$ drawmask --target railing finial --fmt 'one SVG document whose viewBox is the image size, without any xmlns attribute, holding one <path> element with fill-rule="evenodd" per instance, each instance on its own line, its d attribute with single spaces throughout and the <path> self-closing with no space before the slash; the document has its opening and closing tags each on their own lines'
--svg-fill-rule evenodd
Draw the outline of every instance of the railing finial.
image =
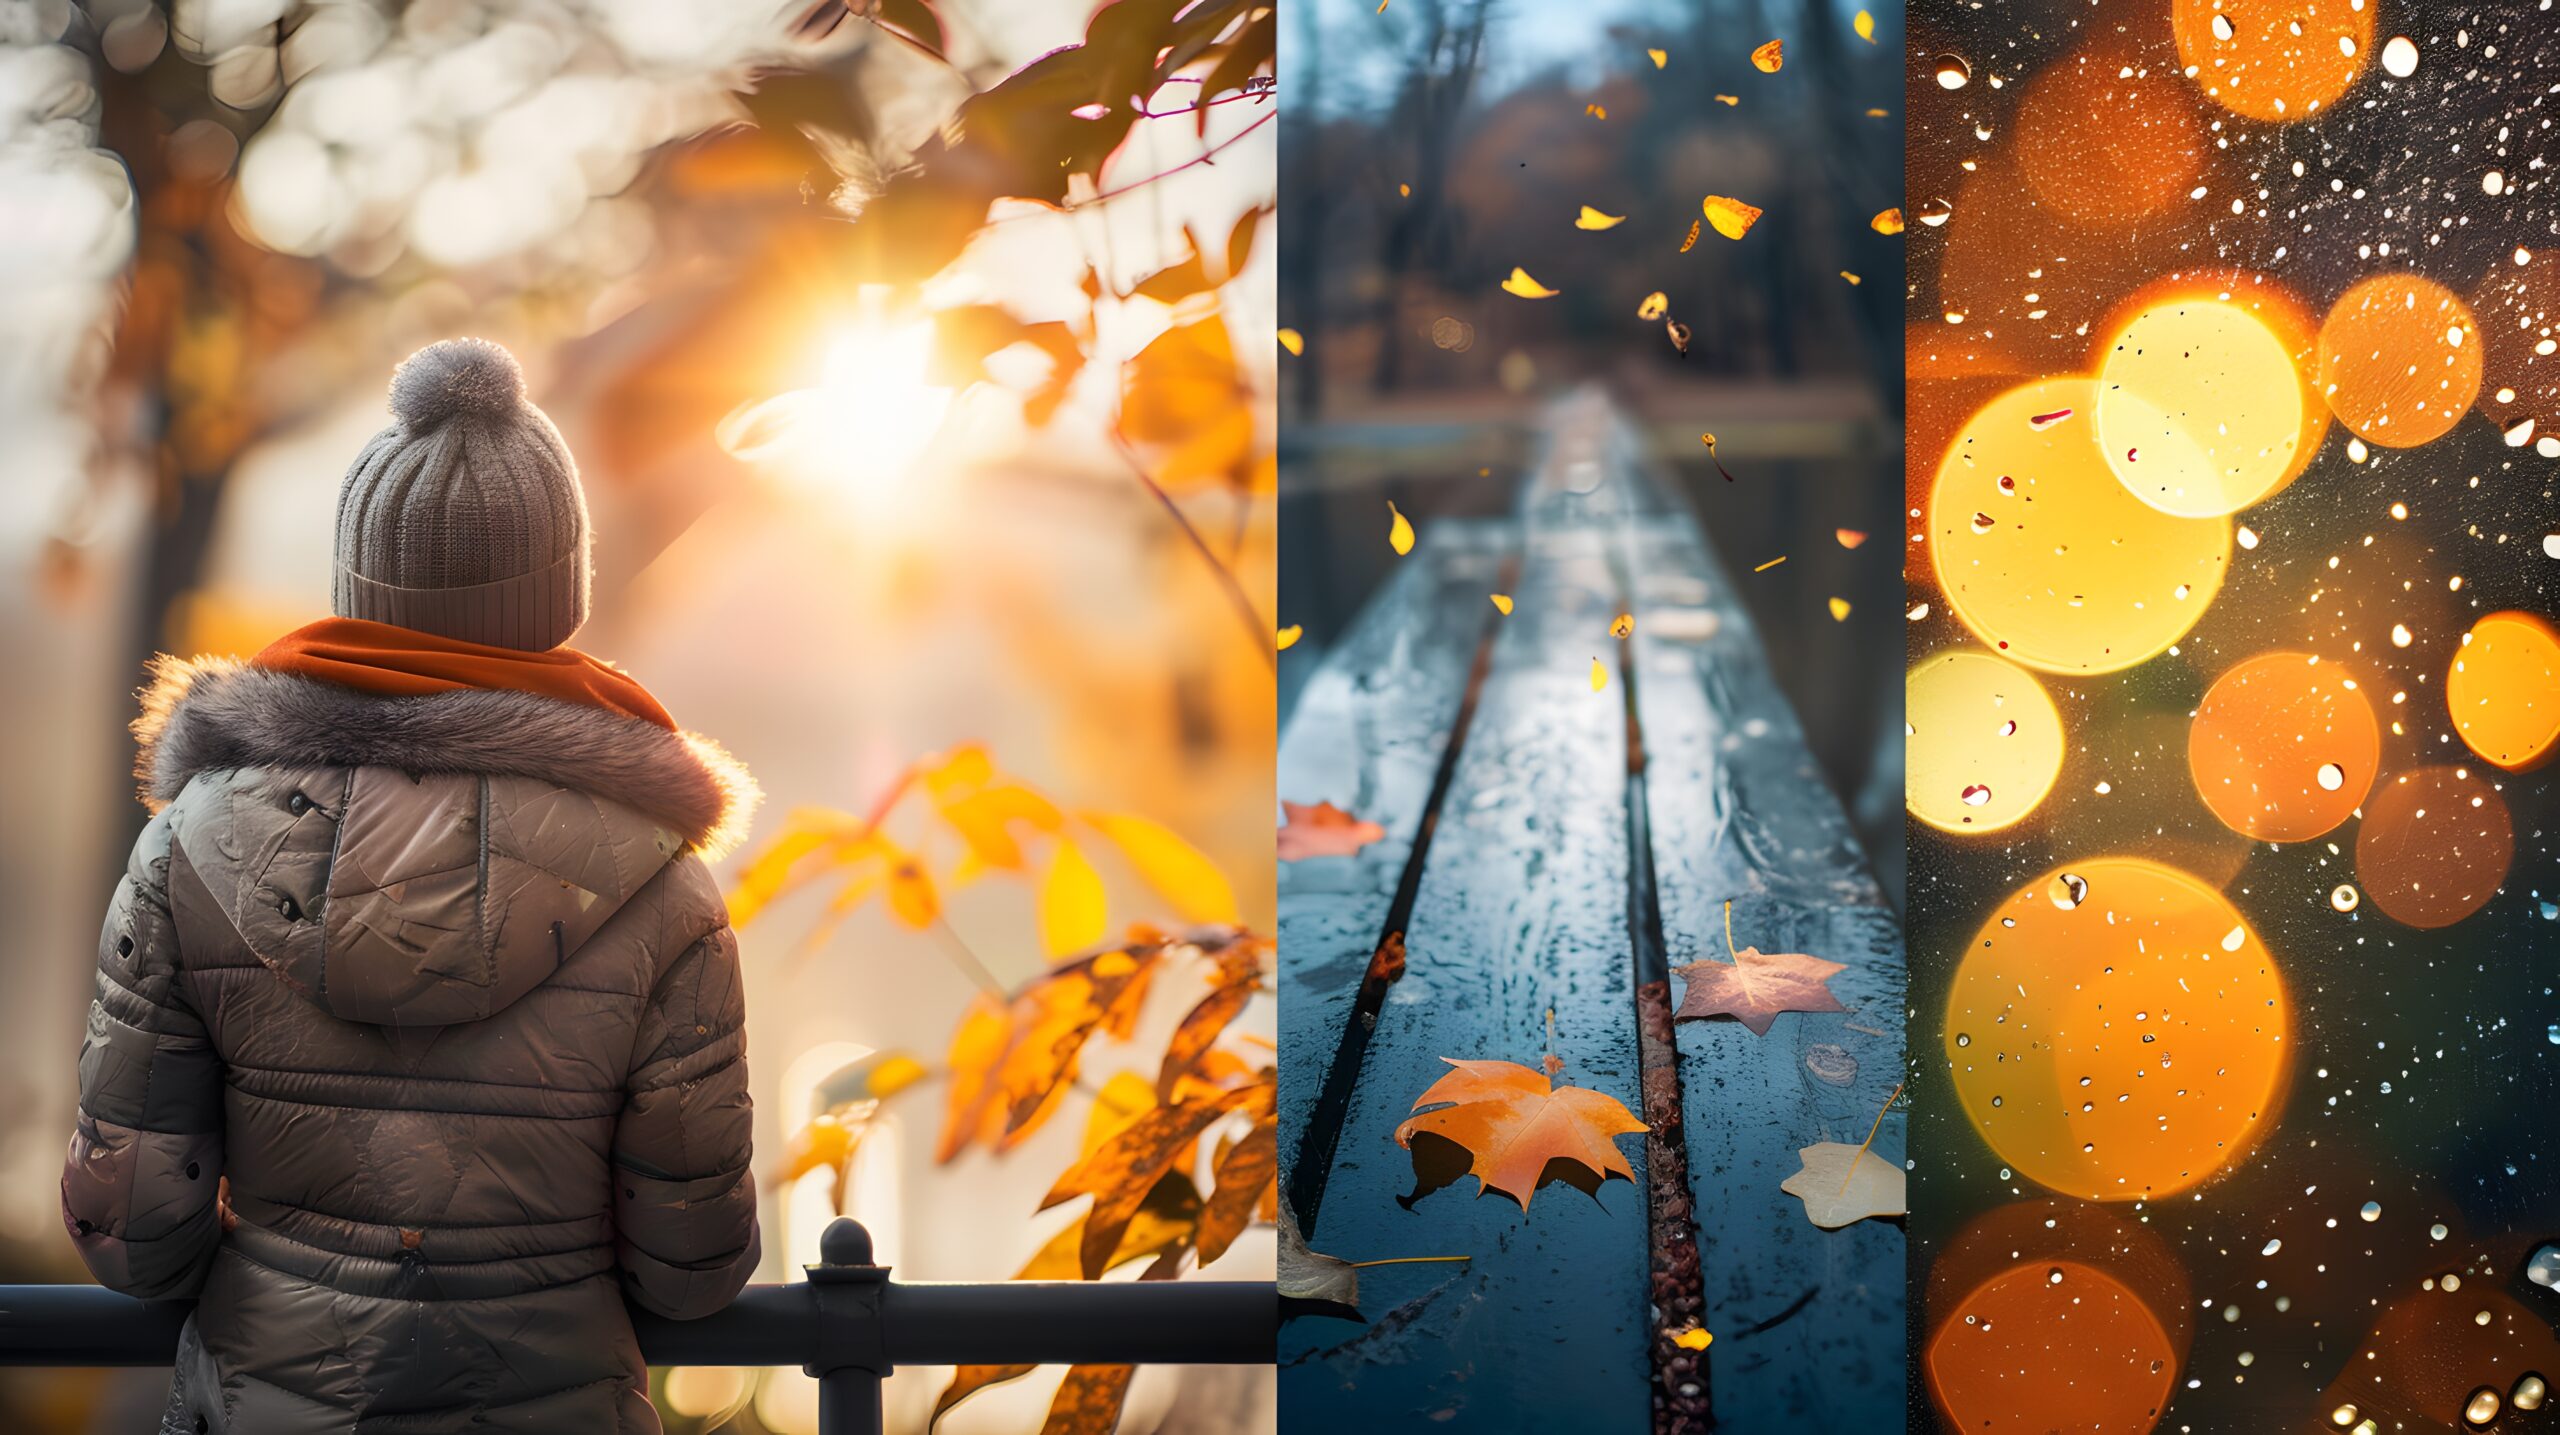
<svg viewBox="0 0 2560 1435">
<path fill-rule="evenodd" d="M 840 1216 L 831 1221 L 821 1235 L 820 1252 L 822 1264 L 832 1267 L 868 1267 L 874 1265 L 874 1246 L 870 1232 L 857 1220 L 848 1216 Z"/>
</svg>

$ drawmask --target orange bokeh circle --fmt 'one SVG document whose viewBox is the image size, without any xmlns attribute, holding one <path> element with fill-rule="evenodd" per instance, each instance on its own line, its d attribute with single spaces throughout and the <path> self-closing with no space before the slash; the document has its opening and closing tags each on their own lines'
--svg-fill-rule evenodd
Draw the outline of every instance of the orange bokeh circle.
<svg viewBox="0 0 2560 1435">
<path fill-rule="evenodd" d="M 2355 848 L 2356 873 L 2367 897 L 2385 914 L 2406 926 L 2429 929 L 2450 925 L 2482 907 L 2505 879 L 2513 856 L 2513 825 L 2503 798 L 2480 775 L 2450 766 L 2431 766 L 2404 773 L 2381 785 L 2366 804 Z"/>
<path fill-rule="evenodd" d="M 2272 842 L 2304 842 L 2329 831 L 2350 817 L 2370 789 L 2380 762 L 2380 729 L 2369 702 L 2350 674 L 2309 654 L 2280 652 L 2258 655 L 2225 671 L 2206 692 L 2191 722 L 2188 749 L 2190 772 L 2201 800 L 2225 825 L 2251 838 Z"/>
<path fill-rule="evenodd" d="M 2373 46 L 2373 0 L 2173 0 L 2170 19 L 2180 59 L 2203 92 L 2240 116 L 2275 122 L 2298 122 L 2335 103 L 2364 71 Z"/>
<path fill-rule="evenodd" d="M 2396 273 L 2366 278 L 2342 294 L 2323 320 L 2318 342 L 2318 385 L 2326 404 L 2342 423 L 2369 442 L 2390 447 L 2414 447 L 2444 435 L 2476 400 L 2481 386 L 2485 346 L 2470 307 L 2444 286 L 2412 274 Z"/>
<path fill-rule="evenodd" d="M 2185 197 L 2203 171 L 2208 147 L 2203 120 L 2195 101 L 2168 67 L 2143 64 L 2135 46 L 2101 41 L 2048 65 L 2030 84 L 2017 114 L 2015 154 L 2035 195 L 2070 221 L 2088 226 L 2129 223 L 2153 216 Z"/>
<path fill-rule="evenodd" d="M 2484 616 L 2469 630 L 2445 680 L 2448 709 L 2458 734 L 2476 754 L 2510 772 L 2532 769 L 2549 759 L 2560 742 L 2560 630 L 2538 615 L 2510 610 Z"/>
<path fill-rule="evenodd" d="M 1998 1435 L 2043 1435 L 2054 1430 L 2136 1434 L 2152 1429 L 2169 1396 L 2181 1362 L 2163 1322 L 2138 1293 L 2107 1272 L 2068 1258 L 2017 1264 L 1962 1296 L 1929 1340 L 1925 1354 L 1927 1384 L 1954 1429 Z"/>
<path fill-rule="evenodd" d="M 2560 437 L 2560 250 L 2517 250 L 2524 263 L 2501 257 L 2471 294 L 2470 304 L 2484 332 L 2484 373 L 2478 401 L 2481 412 L 2520 447 L 2533 440 Z M 2533 428 L 2518 432 L 2529 421 Z"/>
<path fill-rule="evenodd" d="M 2090 1200 L 2154 1199 L 2194 1187 L 2247 1155 L 2276 1111 L 2286 1073 L 2289 1026 L 2286 997 L 2273 958 L 2226 897 L 2194 876 L 2146 858 L 2119 856 L 2070 862 L 2021 887 L 1999 905 L 1965 950 L 1949 994 L 1943 1040 L 1960 1103 L 1984 1141 L 2020 1175 L 2058 1192 Z"/>
</svg>

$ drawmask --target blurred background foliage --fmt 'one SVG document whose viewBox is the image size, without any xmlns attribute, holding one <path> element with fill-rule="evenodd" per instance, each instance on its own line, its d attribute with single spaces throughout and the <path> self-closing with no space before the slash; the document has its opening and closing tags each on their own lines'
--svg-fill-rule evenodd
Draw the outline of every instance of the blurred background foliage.
<svg viewBox="0 0 2560 1435">
<path fill-rule="evenodd" d="M 1080 1200 L 1035 1215 L 1053 1183 L 1143 1110 L 1216 1087 L 1222 1124 L 1163 1156 L 1206 1191 L 1254 1130 L 1255 1040 L 1270 1024 L 1247 937 L 1167 937 L 1211 907 L 1244 932 L 1269 930 L 1271 903 L 1274 9 L 1250 0 L 742 0 L 0 0 L 0 654 L 22 680 L 0 687 L 0 898 L 20 919 L 0 989 L 25 1021 L 0 1083 L 0 1280 L 79 1279 L 53 1207 L 96 919 L 141 812 L 129 793 L 129 695 L 154 650 L 245 653 L 325 609 L 336 481 L 384 411 L 390 367 L 421 343 L 468 332 L 509 343 L 580 461 L 598 531 L 596 615 L 577 643 L 632 668 L 680 717 L 742 755 L 772 795 L 757 851 L 798 831 L 793 811 L 866 811 L 927 764 L 976 751 L 1094 840 L 1068 909 L 1048 896 L 1059 845 L 1036 818 L 1013 830 L 1045 863 L 1035 881 L 982 881 L 984 846 L 956 828 L 901 837 L 905 901 L 783 911 L 747 933 L 770 1280 L 814 1256 L 816 1231 L 839 1205 L 861 1214 L 903 1274 L 928 1279 L 1008 1279 L 1082 1220 Z M 1085 966 L 1142 951 L 1153 980 L 1085 1025 L 1084 1055 L 1054 1073 L 1050 1120 L 1005 1149 L 936 1150 L 965 1015 L 1074 985 L 1042 934 L 1069 929 L 1107 943 Z M 0 1386 L 0 1426 L 45 1432 L 138 1429 L 165 1389 L 155 1372 L 14 1372 Z M 671 1430 L 809 1430 L 814 1389 L 795 1372 L 685 1371 L 661 1378 Z M 1267 1406 L 1267 1373 L 1147 1370 L 1126 1387 L 1123 1429 L 1225 1427 Z M 1065 1373 L 1048 1370 L 986 1390 L 940 1421 L 951 1431 L 1035 1428 Z M 1195 1212 L 1161 1278 L 1213 1261 L 1220 1278 L 1268 1274 L 1268 1226 L 1201 1236 Z M 892 1428 L 922 1430 L 953 1373 L 918 1369 L 890 1382 Z M 1165 1077 L 1176 1032 L 1213 998 L 1223 1055 Z M 813 1150 L 828 1115 L 863 1117 L 861 1140 Z M 911 922 L 918 879 L 934 890 L 932 923 Z"/>
</svg>

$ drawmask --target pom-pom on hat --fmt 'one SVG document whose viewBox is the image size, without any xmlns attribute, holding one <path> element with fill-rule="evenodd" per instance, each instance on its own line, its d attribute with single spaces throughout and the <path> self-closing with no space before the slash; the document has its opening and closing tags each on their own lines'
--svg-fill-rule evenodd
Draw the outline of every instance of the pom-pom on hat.
<svg viewBox="0 0 2560 1435">
<path fill-rule="evenodd" d="M 531 651 L 545 651 L 568 641 L 585 619 L 590 579 L 587 514 L 574 460 L 549 419 L 526 399 L 522 372 L 505 347 L 470 337 L 430 344 L 398 366 L 388 396 L 394 422 L 366 444 L 342 481 L 337 510 L 332 608 L 340 616 L 377 621 L 461 640 Z"/>
</svg>

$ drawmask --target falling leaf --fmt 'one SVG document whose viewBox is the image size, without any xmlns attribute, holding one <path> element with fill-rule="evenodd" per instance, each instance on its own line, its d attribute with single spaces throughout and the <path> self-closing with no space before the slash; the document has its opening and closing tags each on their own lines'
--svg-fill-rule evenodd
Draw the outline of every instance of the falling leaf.
<svg viewBox="0 0 2560 1435">
<path fill-rule="evenodd" d="M 1889 112 L 1882 108 L 1871 108 L 1864 112 L 1867 117 L 1874 118 L 1886 118 Z"/>
<path fill-rule="evenodd" d="M 1641 320 L 1652 321 L 1661 319 L 1668 313 L 1668 295 L 1661 291 L 1656 291 L 1646 296 L 1641 302 L 1636 316 Z"/>
<path fill-rule="evenodd" d="M 1866 1218 L 1887 1219 L 1907 1215 L 1906 1172 L 1866 1147 L 1837 1142 L 1822 1142 L 1799 1149 L 1802 1169 L 1781 1183 L 1780 1189 L 1803 1200 L 1810 1222 L 1823 1229 L 1836 1229 Z"/>
<path fill-rule="evenodd" d="M 1751 54 L 1751 62 L 1760 72 L 1772 74 L 1778 73 L 1783 64 L 1783 41 L 1774 39 L 1756 48 Z"/>
<path fill-rule="evenodd" d="M 1756 573 L 1766 571 L 1787 561 L 1786 555 L 1781 556 L 1767 561 L 1758 565 L 1752 570 Z"/>
<path fill-rule="evenodd" d="M 1515 267 L 1500 286 L 1506 292 L 1528 299 L 1539 299 L 1556 296 L 1560 291 L 1543 286 L 1521 268 Z"/>
<path fill-rule="evenodd" d="M 1688 985 L 1676 1017 L 1689 1020 L 1732 1015 L 1756 1035 L 1765 1036 L 1776 1016 L 1783 1012 L 1845 1012 L 1828 985 L 1829 978 L 1847 968 L 1842 964 L 1796 953 L 1763 954 L 1755 947 L 1743 947 L 1731 963 L 1706 960 L 1677 969 Z"/>
<path fill-rule="evenodd" d="M 1835 596 L 1828 599 L 1828 610 L 1835 621 L 1844 621 L 1851 611 L 1851 604 L 1846 600 Z"/>
<path fill-rule="evenodd" d="M 1684 253 L 1689 252 L 1694 246 L 1700 236 L 1703 222 L 1699 220 L 1693 220 L 1686 233 L 1679 247 L 1679 252 Z"/>
<path fill-rule="evenodd" d="M 1844 270 L 1839 275 L 1854 287 L 1863 283 L 1860 276 L 1852 272 Z"/>
<path fill-rule="evenodd" d="M 1862 9 L 1853 16 L 1853 29 L 1859 38 L 1873 44 L 1874 40 L 1875 21 L 1872 15 L 1866 10 Z"/>
<path fill-rule="evenodd" d="M 1734 477 L 1722 464 L 1720 454 L 1717 449 L 1717 438 L 1712 432 L 1700 434 L 1701 441 L 1710 453 L 1711 458 L 1721 476 L 1728 482 L 1736 481 Z"/>
<path fill-rule="evenodd" d="M 1150 819 L 1127 813 L 1083 812 L 1081 818 L 1113 844 L 1129 862 L 1142 880 L 1186 921 L 1230 927 L 1239 921 L 1237 902 L 1227 877 L 1209 857 L 1169 828 Z"/>
<path fill-rule="evenodd" d="M 1589 205 L 1582 205 L 1574 227 L 1588 231 L 1603 231 L 1623 223 L 1625 216 L 1614 216 L 1606 214 Z"/>
<path fill-rule="evenodd" d="M 1490 601 L 1500 613 L 1506 616 L 1510 615 L 1514 609 L 1513 599 L 1508 595 L 1499 593 L 1489 594 Z"/>
<path fill-rule="evenodd" d="M 1761 209 L 1728 197 L 1710 194 L 1703 201 L 1705 219 L 1718 233 L 1732 240 L 1742 239 L 1763 213 Z"/>
<path fill-rule="evenodd" d="M 1870 222 L 1872 230 L 1883 235 L 1896 235 L 1905 232 L 1905 223 L 1903 213 L 1899 206 L 1879 212 Z"/>
<path fill-rule="evenodd" d="M 1603 120 L 1607 120 L 1607 113 L 1605 107 L 1596 103 L 1588 103 L 1586 107 L 1586 115 Z"/>
<path fill-rule="evenodd" d="M 1612 621 L 1610 632 L 1613 637 L 1622 640 L 1630 638 L 1634 630 L 1634 620 L 1631 613 L 1623 612 Z"/>
<path fill-rule="evenodd" d="M 1716 100 L 1729 106 L 1739 106 L 1739 96 L 1718 93 L 1714 96 Z"/>
<path fill-rule="evenodd" d="M 1302 1302 L 1347 1319 L 1358 1320 L 1359 1282 L 1357 1269 L 1352 1263 L 1309 1249 L 1293 1212 L 1284 1201 L 1280 1212 L 1276 1281 L 1277 1294 L 1283 1302 Z"/>
<path fill-rule="evenodd" d="M 1596 693 L 1604 690 L 1608 682 L 1608 672 L 1603 663 L 1595 657 L 1591 662 L 1590 681 L 1591 690 Z"/>
<path fill-rule="evenodd" d="M 1694 1351 L 1704 1351 L 1714 1341 L 1711 1333 L 1699 1327 L 1693 1326 L 1672 1336 L 1673 1344 L 1683 1349 Z"/>
<path fill-rule="evenodd" d="M 1107 927 L 1106 897 L 1100 878 L 1077 844 L 1063 840 L 1058 843 L 1038 896 L 1038 923 L 1045 949 L 1053 956 L 1063 956 L 1086 950 L 1101 941 Z"/>
<path fill-rule="evenodd" d="M 1300 332 L 1293 328 L 1283 327 L 1276 332 L 1279 344 L 1293 356 L 1302 356 L 1304 352 L 1304 339 Z"/>
<path fill-rule="evenodd" d="M 1411 523 L 1390 500 L 1391 523 L 1389 541 L 1391 547 L 1399 556 L 1409 554 L 1415 545 L 1415 534 Z"/>
<path fill-rule="evenodd" d="M 1357 819 L 1328 801 L 1309 806 L 1283 800 L 1282 805 L 1287 820 L 1277 833 L 1277 858 L 1281 861 L 1296 861 L 1315 857 L 1352 855 L 1365 846 L 1385 838 L 1385 829 L 1378 824 Z"/>
<path fill-rule="evenodd" d="M 1659 71 L 1667 66 L 1667 51 L 1656 48 L 1649 48 L 1646 53 Z"/>
<path fill-rule="evenodd" d="M 1473 1156 L 1471 1171 L 1480 1181 L 1479 1196 L 1488 1188 L 1513 1196 L 1526 1212 L 1540 1178 L 1551 1159 L 1582 1164 L 1603 1181 L 1614 1175 L 1633 1181 L 1634 1173 L 1615 1143 L 1617 1137 L 1650 1129 L 1621 1103 L 1600 1092 L 1572 1086 L 1553 1086 L 1546 1075 L 1509 1061 L 1442 1059 L 1455 1070 L 1439 1079 L 1414 1102 L 1415 1115 L 1395 1129 L 1397 1144 L 1409 1148 L 1414 1134 L 1429 1133 L 1454 1142 Z"/>
<path fill-rule="evenodd" d="M 1278 629 L 1275 635 L 1276 650 L 1285 651 L 1294 646 L 1303 635 L 1303 626 L 1294 624 Z"/>
<path fill-rule="evenodd" d="M 1692 338 L 1692 331 L 1689 325 L 1676 319 L 1666 321 L 1665 328 L 1666 334 L 1676 351 L 1685 358 L 1688 353 Z"/>
<path fill-rule="evenodd" d="M 1401 183 L 1398 185 L 1400 197 L 1409 198 L 1412 192 L 1410 183 Z"/>
<path fill-rule="evenodd" d="M 1843 549 L 1855 550 L 1866 541 L 1868 535 L 1862 531 L 1845 528 L 1835 529 L 1835 539 Z"/>
</svg>

